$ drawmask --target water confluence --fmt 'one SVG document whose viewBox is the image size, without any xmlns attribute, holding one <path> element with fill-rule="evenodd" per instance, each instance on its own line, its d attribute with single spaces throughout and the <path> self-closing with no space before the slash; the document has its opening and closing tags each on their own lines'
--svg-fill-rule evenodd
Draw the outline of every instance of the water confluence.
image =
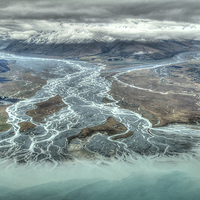
<svg viewBox="0 0 200 200">
<path fill-rule="evenodd" d="M 119 108 L 115 102 L 107 104 L 103 103 L 103 98 L 114 100 L 108 93 L 110 89 L 111 83 L 99 75 L 103 67 L 101 66 L 78 61 L 17 56 L 12 54 L 0 53 L 0 59 L 7 60 L 16 60 L 16 65 L 36 73 L 44 72 L 47 68 L 52 77 L 47 79 L 47 84 L 32 97 L 18 102 L 6 108 L 9 116 L 8 123 L 12 124 L 12 128 L 8 131 L 0 134 L 0 154 L 1 160 L 13 160 L 14 165 L 21 162 L 30 165 L 34 163 L 44 163 L 49 161 L 57 165 L 60 161 L 78 160 L 84 158 L 91 158 L 95 160 L 104 160 L 112 157 L 118 159 L 131 161 L 137 158 L 137 155 L 158 157 L 163 156 L 175 156 L 192 157 L 197 154 L 200 140 L 199 127 L 179 126 L 172 126 L 152 129 L 150 135 L 149 131 L 152 127 L 148 120 L 133 112 L 128 110 Z M 73 135 L 77 135 L 84 127 L 93 127 L 105 123 L 107 119 L 112 116 L 119 122 L 123 123 L 127 128 L 126 132 L 133 131 L 134 133 L 131 137 L 120 139 L 115 141 L 105 133 L 97 133 L 91 137 L 83 140 L 78 139 L 69 144 L 67 138 Z M 35 104 L 46 101 L 57 95 L 61 95 L 63 101 L 67 106 L 63 108 L 59 111 L 47 116 L 43 123 L 34 121 L 30 116 L 26 115 L 28 110 L 32 110 L 36 108 Z M 123 69 L 123 71 L 131 71 L 139 69 L 152 68 L 158 67 L 169 64 L 179 63 L 199 58 L 200 53 L 194 52 L 180 54 L 171 59 L 160 61 L 154 61 L 145 65 L 140 65 Z M 20 129 L 19 122 L 30 122 L 36 126 L 33 131 L 26 133 L 20 133 Z"/>
</svg>

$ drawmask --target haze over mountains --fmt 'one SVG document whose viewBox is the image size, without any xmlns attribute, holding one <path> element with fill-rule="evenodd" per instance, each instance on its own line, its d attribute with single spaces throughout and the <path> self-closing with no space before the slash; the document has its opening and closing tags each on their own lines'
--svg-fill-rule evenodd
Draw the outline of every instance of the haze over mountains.
<svg viewBox="0 0 200 200">
<path fill-rule="evenodd" d="M 125 23 L 118 24 L 110 23 L 64 23 L 41 21 L 45 30 L 40 27 L 40 30 L 34 31 L 28 30 L 24 32 L 16 31 L 18 32 L 9 32 L 3 40 L 7 42 L 9 38 L 10 43 L 5 50 L 10 52 L 19 53 L 23 53 L 40 54 L 52 56 L 59 56 L 67 58 L 78 58 L 84 56 L 91 56 L 96 55 L 116 57 L 119 59 L 159 59 L 168 58 L 173 56 L 178 53 L 196 50 L 197 48 L 192 44 L 195 38 L 196 40 L 195 34 L 191 35 L 187 33 L 192 29 L 194 34 L 198 29 L 198 25 L 194 26 L 190 25 L 186 27 L 175 24 L 172 26 L 167 26 L 173 22 L 162 23 L 157 21 L 141 20 L 130 20 Z M 184 32 L 188 37 L 183 37 Z M 172 34 L 166 34 L 166 31 L 170 32 Z"/>
<path fill-rule="evenodd" d="M 98 199 L 127 199 L 199 199 L 200 193 L 200 175 L 199 171 L 200 151 L 200 29 L 200 1 L 195 0 L 57 0 L 0 0 L 0 188 L 0 199 L 57 199 Z"/>
<path fill-rule="evenodd" d="M 4 50 L 16 53 L 26 53 L 58 56 L 70 58 L 95 55 L 117 56 L 122 59 L 126 58 L 147 59 L 159 59 L 171 57 L 178 53 L 187 51 L 196 50 L 196 47 L 191 44 L 191 40 L 198 40 L 199 34 L 199 25 L 183 23 L 168 22 L 170 21 L 161 22 L 153 20 L 138 20 L 128 19 L 123 23 L 69 23 L 41 20 L 40 21 L 34 20 L 23 23 L 18 20 L 17 23 L 19 27 L 8 32 L 4 32 L 2 36 L 3 41 L 9 41 L 9 46 Z"/>
<path fill-rule="evenodd" d="M 38 31 L 64 31 L 64 37 L 71 35 L 70 37 L 75 37 L 87 39 L 98 37 L 110 36 L 116 38 L 142 39 L 199 39 L 199 21 L 200 17 L 199 10 L 200 2 L 195 0 L 187 1 L 188 0 L 176 1 L 167 0 L 163 1 L 151 0 L 127 0 L 122 2 L 118 0 L 114 1 L 110 0 L 83 1 L 79 0 L 75 1 L 67 0 L 69 1 L 60 0 L 56 1 L 48 0 L 37 0 L 33 1 L 27 0 L 2 0 L 0 3 L 0 22 L 1 20 L 0 34 L 5 36 L 8 34 L 13 39 L 27 39 L 31 36 L 36 35 Z M 74 30 L 81 30 L 77 36 Z"/>
<path fill-rule="evenodd" d="M 107 41 L 101 38 L 91 40 L 73 41 L 73 42 L 69 40 L 63 43 L 51 43 L 47 40 L 40 40 L 34 41 L 34 38 L 31 38 L 27 40 L 16 40 L 10 43 L 4 50 L 15 53 L 32 54 L 39 54 L 51 56 L 59 56 L 67 58 L 78 58 L 84 56 L 93 56 L 97 55 L 111 57 L 118 57 L 115 59 L 121 60 L 129 58 L 130 59 L 148 60 L 151 59 L 162 59 L 172 57 L 178 53 L 189 51 L 194 51 L 198 49 L 197 47 L 193 45 L 191 41 L 186 41 L 178 42 L 174 40 L 164 41 L 158 41 L 154 42 L 152 41 L 144 42 L 121 40 Z"/>
<path fill-rule="evenodd" d="M 8 1 L 2 0 L 0 4 L 0 37 L 3 42 L 2 48 L 6 47 L 5 41 L 9 41 L 10 45 L 5 50 L 17 53 L 26 53 L 41 54 L 58 56 L 70 58 L 92 55 L 107 54 L 107 56 L 120 56 L 121 58 L 156 59 L 171 57 L 176 53 L 195 50 L 195 47 L 191 46 L 190 41 L 196 40 L 200 40 L 199 32 L 200 28 L 199 21 L 200 15 L 197 9 L 200 5 L 198 1 L 193 0 L 189 2 L 184 0 L 180 2 L 168 0 L 164 1 L 149 0 L 141 1 L 137 0 L 127 1 L 89 1 L 66 1 L 60 0 L 56 1 L 37 0 L 33 2 L 26 0 L 12 0 Z M 149 54 L 146 56 L 141 58 L 141 54 Z"/>
</svg>

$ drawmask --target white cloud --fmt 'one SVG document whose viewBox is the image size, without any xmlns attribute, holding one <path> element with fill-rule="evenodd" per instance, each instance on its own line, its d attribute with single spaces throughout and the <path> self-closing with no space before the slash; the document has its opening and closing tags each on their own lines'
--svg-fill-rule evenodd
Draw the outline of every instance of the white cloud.
<svg viewBox="0 0 200 200">
<path fill-rule="evenodd" d="M 118 39 L 135 40 L 139 40 L 143 39 L 145 40 L 168 39 L 193 39 L 200 40 L 200 25 L 188 23 L 178 22 L 150 20 L 136 19 L 127 19 L 126 22 L 120 23 L 72 23 L 44 20 L 1 20 L 3 25 L 0 29 L 0 34 L 3 33 L 3 34 L 7 33 L 13 39 L 27 39 L 31 36 L 35 36 L 35 40 L 40 41 L 45 41 L 50 43 L 59 42 L 65 42 L 69 40 L 73 41 L 77 39 L 81 40 L 86 39 L 102 38 L 106 38 L 110 40 L 111 38 Z"/>
<path fill-rule="evenodd" d="M 37 33 L 36 31 L 26 31 L 22 32 L 16 31 L 12 31 L 14 32 L 10 33 L 10 38 L 13 39 L 21 40 L 25 40 L 29 38 L 34 35 L 38 34 Z"/>
<path fill-rule="evenodd" d="M 38 30 L 44 32 L 39 38 L 40 40 L 44 40 L 44 36 L 47 42 L 62 42 L 67 40 L 84 39 L 92 39 L 96 37 L 128 39 L 132 40 L 165 39 L 200 39 L 199 35 L 200 27 L 199 23 L 200 17 L 199 9 L 200 5 L 200 1 L 194 0 L 161 0 L 123 0 L 94 0 L 96 1 L 89 0 L 85 1 L 81 0 L 56 0 L 0 0 L 0 35 L 8 35 L 14 39 L 26 39 L 33 35 L 37 35 Z"/>
</svg>

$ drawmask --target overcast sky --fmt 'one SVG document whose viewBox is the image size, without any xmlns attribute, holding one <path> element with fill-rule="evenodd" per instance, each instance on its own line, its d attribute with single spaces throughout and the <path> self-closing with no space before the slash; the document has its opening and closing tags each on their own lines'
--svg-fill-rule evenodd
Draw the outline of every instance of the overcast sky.
<svg viewBox="0 0 200 200">
<path fill-rule="evenodd" d="M 141 0 L 83 0 L 9 0 L 0 0 L 0 33 L 5 34 L 9 33 L 13 38 L 14 33 L 16 37 L 29 37 L 29 35 L 34 33 L 39 30 L 47 30 L 54 29 L 59 30 L 60 26 L 55 24 L 62 22 L 66 24 L 69 23 L 94 23 L 123 24 L 130 23 L 130 18 L 138 22 L 142 20 L 142 19 L 148 21 L 148 30 L 151 31 L 153 30 L 159 32 L 155 27 L 157 23 L 159 28 L 163 22 L 163 29 L 162 36 L 164 33 L 169 34 L 170 29 L 173 31 L 176 25 L 176 36 L 179 29 L 179 34 L 185 36 L 189 33 L 182 31 L 189 28 L 193 37 L 193 32 L 195 32 L 195 38 L 197 30 L 199 31 L 200 14 L 200 1 L 198 0 Z M 104 34 L 101 30 L 101 35 L 107 34 L 110 35 L 110 31 L 108 29 Z M 142 29 L 143 27 L 137 25 L 136 30 Z M 97 30 L 92 29 L 92 33 L 97 33 Z M 121 33 L 115 35 L 122 37 Z M 150 22 L 152 22 L 152 26 L 151 28 Z M 116 32 L 118 30 L 112 29 Z"/>
</svg>

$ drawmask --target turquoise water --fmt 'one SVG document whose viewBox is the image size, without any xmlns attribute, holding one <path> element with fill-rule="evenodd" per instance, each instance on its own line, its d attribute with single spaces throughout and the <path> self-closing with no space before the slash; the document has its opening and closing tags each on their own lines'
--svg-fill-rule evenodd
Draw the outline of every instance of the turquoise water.
<svg viewBox="0 0 200 200">
<path fill-rule="evenodd" d="M 152 176 L 141 175 L 135 176 L 133 175 L 120 181 L 96 180 L 75 180 L 59 182 L 53 182 L 36 186 L 15 190 L 3 187 L 0 188 L 0 199 L 26 200 L 28 199 L 33 200 L 44 199 L 42 200 L 69 199 L 75 199 L 80 200 L 85 199 L 89 200 L 122 199 L 133 199 L 140 200 L 153 199 L 157 200 L 180 199 L 180 200 L 187 199 L 200 199 L 199 181 L 190 178 L 187 173 L 183 173 L 176 171 L 168 173 L 157 176 Z"/>
<path fill-rule="evenodd" d="M 1 181 L 0 186 L 0 200 L 28 200 L 26 199 L 35 200 L 41 199 L 44 200 L 81 200 L 85 199 L 90 200 L 107 200 L 111 199 L 119 200 L 124 199 L 129 200 L 180 200 L 199 200 L 200 196 L 200 177 L 198 161 L 192 160 L 173 159 L 157 160 L 157 162 L 145 158 L 131 163 L 114 162 L 97 164 L 97 163 L 88 162 L 72 165 L 66 163 L 51 170 L 51 166 L 30 168 L 22 167 L 15 168 L 1 169 L 0 176 Z"/>
</svg>

